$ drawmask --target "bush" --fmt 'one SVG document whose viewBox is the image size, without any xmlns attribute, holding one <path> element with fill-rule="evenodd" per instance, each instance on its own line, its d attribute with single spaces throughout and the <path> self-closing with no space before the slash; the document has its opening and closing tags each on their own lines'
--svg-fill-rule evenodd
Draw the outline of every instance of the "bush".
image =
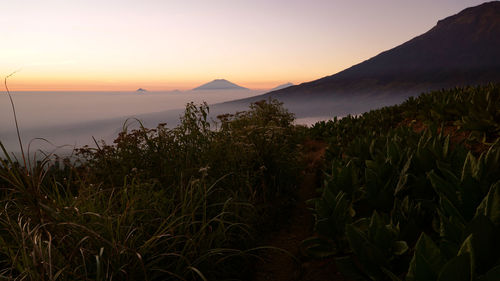
<svg viewBox="0 0 500 281">
<path fill-rule="evenodd" d="M 100 141 L 98 148 L 85 147 L 77 151 L 78 161 L 64 162 L 64 169 L 56 169 L 49 160 L 41 162 L 29 172 L 10 159 L 6 151 L 0 167 L 0 188 L 3 194 L 0 203 L 0 276 L 7 279 L 52 280 L 221 280 L 244 276 L 244 270 L 258 253 L 254 227 L 264 219 L 256 205 L 269 205 L 275 199 L 292 197 L 300 166 L 298 156 L 300 137 L 293 123 L 293 115 L 287 112 L 280 103 L 270 100 L 253 104 L 249 111 L 220 117 L 220 123 L 214 125 L 207 121 L 209 109 L 207 105 L 188 104 L 179 126 L 169 129 L 163 123 L 153 129 L 141 128 L 132 131 L 124 130 L 111 146 Z"/>
</svg>

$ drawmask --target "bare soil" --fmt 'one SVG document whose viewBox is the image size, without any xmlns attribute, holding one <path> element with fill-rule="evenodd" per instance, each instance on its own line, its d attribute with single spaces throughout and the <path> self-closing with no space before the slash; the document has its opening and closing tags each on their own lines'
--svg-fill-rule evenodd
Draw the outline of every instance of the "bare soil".
<svg viewBox="0 0 500 281">
<path fill-rule="evenodd" d="M 456 144 L 464 144 L 466 148 L 472 151 L 477 155 L 488 150 L 490 146 L 480 142 L 476 141 L 467 141 L 471 135 L 470 131 L 459 130 L 458 127 L 449 122 L 442 128 L 438 128 L 437 131 L 439 134 L 442 130 L 443 135 L 449 136 L 452 146 Z M 428 128 L 422 121 L 406 119 L 401 122 L 398 126 L 408 126 L 412 128 L 414 132 L 419 133 L 423 131 Z"/>
<path fill-rule="evenodd" d="M 314 235 L 313 229 L 314 225 L 314 219 L 310 207 L 305 203 L 310 199 L 318 197 L 317 190 L 319 186 L 318 172 L 321 168 L 326 147 L 324 142 L 310 140 L 304 143 L 304 158 L 307 164 L 307 168 L 303 172 L 303 179 L 298 189 L 297 200 L 287 220 L 280 229 L 270 234 L 266 243 L 266 245 L 278 248 L 283 250 L 268 250 L 264 259 L 258 262 L 255 268 L 255 274 L 252 280 L 257 281 L 263 281 L 267 280 L 278 281 L 311 281 L 346 280 L 337 272 L 333 259 L 314 260 L 307 257 L 301 252 L 300 245 L 303 240 Z"/>
</svg>

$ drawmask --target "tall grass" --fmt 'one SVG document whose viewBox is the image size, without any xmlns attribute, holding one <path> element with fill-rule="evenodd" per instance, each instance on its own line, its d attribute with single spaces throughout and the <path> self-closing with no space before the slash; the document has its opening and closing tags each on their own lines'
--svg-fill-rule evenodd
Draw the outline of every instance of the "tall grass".
<svg viewBox="0 0 500 281">
<path fill-rule="evenodd" d="M 142 128 L 122 132 L 113 144 L 99 143 L 97 148 L 84 147 L 77 151 L 77 161 L 64 161 L 62 168 L 49 157 L 35 164 L 29 173 L 0 145 L 4 155 L 0 163 L 0 277 L 9 280 L 221 280 L 242 278 L 258 252 L 255 226 L 262 222 L 262 215 L 272 200 L 291 197 L 299 168 L 297 153 L 300 134 L 292 124 L 293 116 L 275 101 L 255 103 L 248 112 L 222 116 L 216 127 L 207 120 L 209 106 L 189 104 L 179 126 L 171 129 L 162 124 L 153 129 Z"/>
</svg>

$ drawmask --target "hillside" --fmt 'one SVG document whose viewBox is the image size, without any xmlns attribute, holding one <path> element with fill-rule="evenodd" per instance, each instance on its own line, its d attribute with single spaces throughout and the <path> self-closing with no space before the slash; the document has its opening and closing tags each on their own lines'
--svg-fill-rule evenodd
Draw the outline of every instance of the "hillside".
<svg viewBox="0 0 500 281">
<path fill-rule="evenodd" d="M 375 90 L 386 91 L 394 89 L 415 88 L 443 88 L 471 84 L 481 84 L 494 81 L 500 81 L 500 2 L 489 2 L 476 7 L 466 9 L 458 14 L 439 21 L 436 26 L 427 32 L 405 43 L 334 75 L 297 86 L 287 90 L 275 92 L 274 96 L 288 95 L 297 93 L 304 94 L 320 94 L 324 95 L 364 90 Z"/>
<path fill-rule="evenodd" d="M 232 102 L 231 104 L 246 104 L 250 102 L 271 97 L 281 100 L 293 112 L 297 113 L 299 117 L 325 114 L 331 116 L 352 113 L 360 113 L 379 106 L 402 102 L 406 97 L 419 94 L 426 91 L 465 85 L 476 85 L 491 82 L 500 82 L 500 2 L 496 1 L 465 9 L 459 13 L 439 21 L 431 30 L 403 44 L 331 76 L 268 93 L 260 96 Z M 357 103 L 351 104 L 353 98 Z M 343 99 L 349 97 L 348 101 Z"/>
<path fill-rule="evenodd" d="M 499 280 L 500 254 L 496 250 L 500 242 L 500 178 L 497 172 L 500 168 L 500 89 L 497 84 L 481 87 L 458 88 L 427 93 L 399 105 L 375 110 L 359 116 L 318 123 L 312 129 L 313 135 L 328 141 L 325 166 L 326 174 L 320 197 L 313 201 L 316 234 L 302 243 L 303 250 L 313 257 L 331 263 L 350 280 Z"/>
</svg>

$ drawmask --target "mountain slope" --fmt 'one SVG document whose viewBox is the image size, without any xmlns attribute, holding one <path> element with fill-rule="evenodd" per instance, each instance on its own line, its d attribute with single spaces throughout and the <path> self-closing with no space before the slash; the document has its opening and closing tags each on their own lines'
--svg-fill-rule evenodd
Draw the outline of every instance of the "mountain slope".
<svg viewBox="0 0 500 281">
<path fill-rule="evenodd" d="M 425 91 L 471 84 L 482 84 L 490 82 L 500 82 L 500 1 L 495 1 L 468 8 L 455 15 L 439 21 L 436 26 L 427 32 L 407 42 L 336 74 L 313 81 L 271 92 L 254 98 L 239 101 L 235 103 L 246 103 L 270 97 L 281 99 L 292 111 L 304 112 L 300 116 L 331 112 L 338 114 L 328 103 L 333 103 L 341 108 L 339 99 L 349 98 L 350 100 L 357 99 L 363 103 L 372 103 L 372 99 L 380 100 L 379 104 L 399 102 L 408 96 L 415 95 Z M 369 104 L 363 108 L 354 106 L 343 113 L 355 113 L 375 107 Z"/>
</svg>

